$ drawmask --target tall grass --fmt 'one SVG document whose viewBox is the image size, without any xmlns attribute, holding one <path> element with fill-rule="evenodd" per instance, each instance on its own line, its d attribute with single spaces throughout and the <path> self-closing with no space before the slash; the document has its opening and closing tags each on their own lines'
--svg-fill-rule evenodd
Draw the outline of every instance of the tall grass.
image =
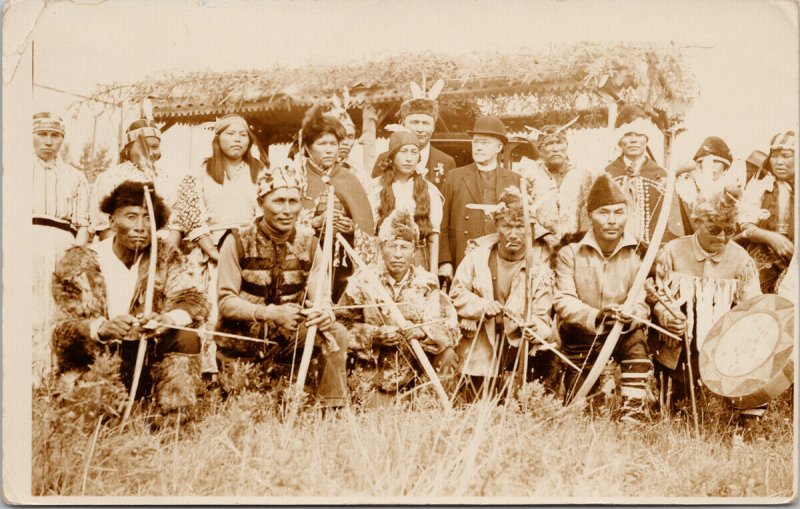
<svg viewBox="0 0 800 509">
<path fill-rule="evenodd" d="M 207 393 L 190 421 L 176 428 L 175 420 L 157 420 L 148 407 L 137 407 L 129 425 L 121 431 L 111 388 L 65 388 L 52 385 L 37 392 L 34 399 L 33 495 L 79 495 L 109 495 L 397 497 L 640 497 L 747 496 L 788 498 L 794 493 L 792 398 L 788 395 L 773 403 L 756 439 L 734 448 L 731 443 L 731 412 L 713 401 L 705 406 L 701 436 L 695 438 L 690 420 L 680 415 L 635 428 L 575 407 L 566 408 L 530 383 L 513 399 L 500 406 L 486 402 L 442 412 L 434 396 L 423 391 L 392 407 L 366 412 L 353 407 L 325 415 L 317 408 L 305 409 L 293 419 L 283 418 L 275 393 L 243 392 L 223 400 L 216 393 Z M 99 419 L 101 423 L 90 456 L 90 446 Z"/>
</svg>

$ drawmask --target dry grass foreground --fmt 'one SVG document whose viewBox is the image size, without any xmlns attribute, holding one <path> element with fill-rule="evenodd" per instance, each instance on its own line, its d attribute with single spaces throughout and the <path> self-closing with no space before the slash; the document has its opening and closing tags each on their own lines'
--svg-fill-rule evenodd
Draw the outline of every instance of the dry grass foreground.
<svg viewBox="0 0 800 509">
<path fill-rule="evenodd" d="M 303 410 L 293 422 L 279 416 L 275 393 L 244 392 L 225 399 L 207 392 L 190 423 L 178 427 L 172 422 L 157 426 L 145 407 L 136 409 L 130 424 L 120 432 L 117 406 L 125 397 L 118 384 L 107 383 L 104 375 L 116 369 L 115 362 L 106 359 L 76 388 L 60 380 L 34 393 L 32 494 L 37 495 L 165 496 L 301 496 L 356 497 L 374 496 L 457 497 L 486 496 L 521 497 L 668 497 L 720 496 L 789 497 L 793 494 L 793 450 L 792 395 L 786 394 L 772 405 L 756 439 L 734 448 L 731 444 L 731 412 L 717 401 L 705 402 L 701 436 L 697 439 L 684 415 L 634 429 L 576 408 L 563 408 L 558 401 L 542 394 L 539 384 L 528 384 L 514 400 L 501 406 L 482 403 L 443 413 L 431 395 L 419 394 L 396 406 L 378 411 L 344 410 L 327 416 L 313 408 Z"/>
</svg>

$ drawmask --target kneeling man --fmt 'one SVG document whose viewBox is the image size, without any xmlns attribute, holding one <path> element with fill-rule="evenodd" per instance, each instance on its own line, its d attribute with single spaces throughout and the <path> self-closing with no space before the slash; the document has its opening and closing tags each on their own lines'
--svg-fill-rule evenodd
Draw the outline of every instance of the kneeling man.
<svg viewBox="0 0 800 509">
<path fill-rule="evenodd" d="M 628 215 L 626 194 L 613 179 L 606 175 L 600 175 L 592 186 L 586 203 L 592 226 L 579 242 L 569 244 L 558 252 L 554 306 L 560 321 L 559 331 L 565 354 L 582 369 L 581 375 L 570 370 L 566 372 L 565 387 L 567 402 L 577 392 L 589 372 L 615 321 L 620 321 L 626 325 L 613 353 L 614 359 L 620 363 L 622 374 L 621 391 L 623 399 L 622 421 L 638 422 L 647 415 L 646 399 L 648 378 L 652 370 L 652 364 L 649 358 L 645 333 L 631 317 L 619 311 L 629 292 L 641 263 L 637 250 L 637 241 L 625 227 Z M 637 318 L 648 319 L 650 310 L 645 301 L 645 293 L 641 292 L 632 312 Z"/>
<path fill-rule="evenodd" d="M 180 331 L 166 327 L 172 325 L 197 328 L 206 320 L 208 311 L 204 295 L 196 288 L 188 274 L 185 261 L 178 250 L 158 240 L 152 316 L 143 316 L 151 244 L 150 221 L 145 202 L 145 184 L 127 181 L 115 188 L 100 204 L 100 210 L 109 216 L 111 235 L 97 243 L 69 248 L 60 260 L 53 275 L 52 289 L 59 311 L 53 335 L 53 341 L 61 372 L 87 369 L 97 355 L 105 351 L 118 351 L 122 357 L 121 377 L 124 384 L 130 389 L 140 337 L 144 334 L 151 339 L 137 392 L 138 397 L 154 389 L 158 404 L 167 412 L 193 406 L 196 400 L 196 386 L 200 379 L 200 339 L 196 333 Z M 157 230 L 165 225 L 169 212 L 161 199 L 150 188 Z M 161 324 L 157 328 L 146 330 L 142 327 L 151 320 Z"/>
<path fill-rule="evenodd" d="M 552 274 L 549 268 L 549 254 L 545 243 L 537 239 L 532 244 L 530 273 L 526 274 L 526 228 L 530 228 L 525 223 L 520 190 L 510 185 L 500 197 L 499 206 L 491 215 L 498 232 L 473 240 L 455 274 L 450 293 L 457 311 L 464 336 L 459 343 L 457 351 L 463 360 L 462 371 L 467 382 L 466 399 L 471 400 L 476 398 L 481 387 L 500 389 L 497 377 L 525 363 L 518 353 L 523 340 L 531 342 L 532 352 L 551 336 Z M 548 360 L 543 353 L 538 358 Z M 526 306 L 526 296 L 531 300 Z"/>
<path fill-rule="evenodd" d="M 423 370 L 408 343 L 416 338 L 430 359 L 435 370 L 444 378 L 455 373 L 457 362 L 454 347 L 457 337 L 457 321 L 455 309 L 446 294 L 439 289 L 437 276 L 413 264 L 415 252 L 419 242 L 419 230 L 410 214 L 404 210 L 394 210 L 382 224 L 379 233 L 381 260 L 358 271 L 352 276 L 339 302 L 338 318 L 350 329 L 351 349 L 357 356 L 353 379 L 366 387 L 365 407 L 373 407 L 388 404 L 402 391 L 411 386 Z M 394 324 L 388 306 L 372 306 L 380 302 L 375 297 L 387 292 L 409 324 L 401 328 Z M 385 291 L 373 287 L 379 281 Z M 373 277 L 377 270 L 378 278 Z"/>
<path fill-rule="evenodd" d="M 346 330 L 335 319 L 330 308 L 330 296 L 326 297 L 327 304 L 317 309 L 304 309 L 304 296 L 313 301 L 317 278 L 325 277 L 325 264 L 313 229 L 297 224 L 306 185 L 302 170 L 289 167 L 262 170 L 257 180 L 258 202 L 264 214 L 251 224 L 234 230 L 223 242 L 219 263 L 218 296 L 220 319 L 218 327 L 222 332 L 246 336 L 263 342 L 220 337 L 216 339 L 224 386 L 227 378 L 224 373 L 234 359 L 257 365 L 263 373 L 262 382 L 266 376 L 291 376 L 294 362 L 299 365 L 307 328 L 316 325 L 318 332 L 317 342 L 323 344 L 321 363 L 318 349 L 312 361 L 311 379 L 317 398 L 324 407 L 338 407 L 348 404 L 345 376 Z"/>
</svg>

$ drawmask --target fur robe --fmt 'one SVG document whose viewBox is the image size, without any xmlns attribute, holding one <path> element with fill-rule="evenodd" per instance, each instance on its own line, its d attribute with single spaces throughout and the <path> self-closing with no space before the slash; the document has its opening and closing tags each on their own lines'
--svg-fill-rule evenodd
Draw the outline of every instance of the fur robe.
<svg viewBox="0 0 800 509">
<path fill-rule="evenodd" d="M 86 369 L 105 348 L 106 344 L 90 339 L 90 324 L 99 317 L 112 318 L 107 315 L 107 289 L 97 258 L 97 253 L 89 247 L 77 246 L 67 250 L 57 265 L 52 280 L 52 295 L 58 307 L 53 335 L 53 346 L 58 359 L 59 371 L 80 370 Z M 185 261 L 179 252 L 159 239 L 153 308 L 153 312 L 162 313 L 177 309 L 185 310 L 193 320 L 192 327 L 197 327 L 207 319 L 208 307 L 205 296 L 197 289 L 187 272 Z M 144 311 L 144 298 L 149 260 L 149 250 L 142 255 L 136 287 L 131 302 L 130 313 L 135 315 Z"/>
</svg>

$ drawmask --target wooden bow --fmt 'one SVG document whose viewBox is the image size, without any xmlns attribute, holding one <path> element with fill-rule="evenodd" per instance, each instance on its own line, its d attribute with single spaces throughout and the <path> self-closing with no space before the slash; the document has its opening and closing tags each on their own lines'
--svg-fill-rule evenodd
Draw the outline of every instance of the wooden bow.
<svg viewBox="0 0 800 509">
<path fill-rule="evenodd" d="M 318 308 L 322 306 L 326 297 L 330 295 L 331 285 L 331 263 L 333 252 L 334 192 L 333 185 L 329 182 L 327 186 L 327 193 L 321 262 L 325 264 L 324 276 L 315 281 L 316 285 L 313 296 L 313 308 Z M 317 326 L 313 325 L 307 329 L 304 346 L 296 382 L 296 389 L 298 393 L 302 392 L 307 376 L 317 332 Z"/>
<path fill-rule="evenodd" d="M 650 239 L 650 243 L 621 310 L 624 313 L 631 314 L 633 306 L 642 290 L 660 248 L 660 244 L 668 222 L 675 184 L 675 167 L 669 170 L 667 177 L 666 187 L 662 202 L 663 203 L 655 229 Z M 570 398 L 568 405 L 574 401 L 585 398 L 596 382 L 614 350 L 620 337 L 623 326 L 622 322 L 616 321 L 605 341 L 591 370 L 587 375 L 585 380 L 573 398 Z"/>
<path fill-rule="evenodd" d="M 370 282 L 378 293 L 374 298 L 386 304 L 393 322 L 401 328 L 409 328 L 414 325 L 405 318 L 401 311 L 379 279 L 377 274 L 366 264 L 342 235 L 337 232 L 337 238 L 358 269 L 365 270 L 366 275 L 370 278 Z M 417 358 L 442 402 L 445 409 L 450 410 L 452 406 L 439 378 L 418 340 L 412 338 L 409 343 L 413 352 Z"/>
<path fill-rule="evenodd" d="M 150 186 L 144 185 L 144 195 L 150 226 L 150 254 L 145 293 L 144 316 L 149 317 L 153 311 L 154 290 L 157 256 L 157 229 L 154 209 L 150 193 Z M 143 367 L 147 344 L 147 338 L 144 331 L 140 337 L 130 392 L 123 416 L 121 425 L 124 426 L 130 415 L 136 394 Z M 154 170 L 153 163 L 147 142 L 144 136 L 140 131 L 137 140 L 151 170 Z M 152 119 L 152 105 L 149 99 L 143 99 L 141 107 L 143 116 L 149 123 Z"/>
<path fill-rule="evenodd" d="M 151 244 L 145 293 L 144 312 L 144 317 L 149 317 L 152 313 L 153 307 L 155 276 L 156 271 L 157 249 L 156 223 L 153 204 L 151 199 L 149 186 L 145 185 L 144 189 L 145 201 L 147 208 L 150 225 Z M 143 366 L 147 343 L 147 339 L 144 331 L 139 340 L 138 348 L 130 392 L 122 421 L 123 426 L 128 420 L 135 398 Z"/>
</svg>

